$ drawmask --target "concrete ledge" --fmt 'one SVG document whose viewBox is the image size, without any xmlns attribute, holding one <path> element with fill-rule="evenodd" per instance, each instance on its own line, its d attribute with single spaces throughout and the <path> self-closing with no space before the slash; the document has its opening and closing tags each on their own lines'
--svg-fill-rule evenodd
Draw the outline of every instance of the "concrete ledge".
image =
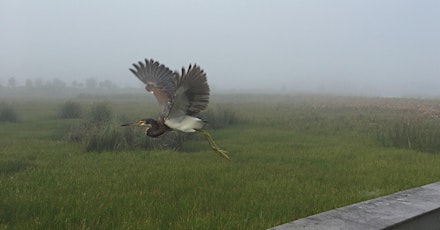
<svg viewBox="0 0 440 230">
<path fill-rule="evenodd" d="M 273 230 L 292 230 L 296 229 L 313 230 L 324 229 L 328 230 L 345 229 L 362 230 L 385 229 L 401 230 L 414 229 L 420 230 L 429 229 L 440 229 L 440 182 L 437 182 L 386 196 L 351 205 L 332 210 L 311 216 L 278 226 L 270 229 Z"/>
</svg>

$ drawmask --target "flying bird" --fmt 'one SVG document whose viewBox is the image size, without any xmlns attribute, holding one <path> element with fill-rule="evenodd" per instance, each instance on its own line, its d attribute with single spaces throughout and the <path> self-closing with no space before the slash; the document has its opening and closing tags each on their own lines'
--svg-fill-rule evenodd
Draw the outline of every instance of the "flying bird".
<svg viewBox="0 0 440 230">
<path fill-rule="evenodd" d="M 157 120 L 151 118 L 143 119 L 137 122 L 121 125 L 124 126 L 146 126 L 145 134 L 150 137 L 158 137 L 168 131 L 176 130 L 187 133 L 196 132 L 203 134 L 208 141 L 213 150 L 226 159 L 230 159 L 226 151 L 221 149 L 216 145 L 211 136 L 206 130 L 202 129 L 206 122 L 196 116 L 207 107 L 209 102 L 210 90 L 207 81 L 206 73 L 197 65 L 189 65 L 188 69 L 182 68 L 181 73 L 172 70 L 152 59 L 145 59 L 145 62 L 140 62 L 133 64 L 134 68 L 129 69 L 134 75 L 146 85 L 144 88 L 155 96 L 161 107 L 161 114 Z"/>
</svg>

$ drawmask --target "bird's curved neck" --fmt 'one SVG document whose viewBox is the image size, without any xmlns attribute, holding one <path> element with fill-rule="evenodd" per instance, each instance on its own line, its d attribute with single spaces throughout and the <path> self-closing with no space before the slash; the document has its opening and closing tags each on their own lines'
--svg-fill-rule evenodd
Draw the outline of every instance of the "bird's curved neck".
<svg viewBox="0 0 440 230">
<path fill-rule="evenodd" d="M 147 136 L 153 137 L 157 137 L 161 135 L 170 129 L 167 126 L 161 122 L 159 122 L 155 120 L 151 119 L 147 119 L 148 122 L 151 126 L 152 127 L 148 129 L 146 133 Z"/>
</svg>

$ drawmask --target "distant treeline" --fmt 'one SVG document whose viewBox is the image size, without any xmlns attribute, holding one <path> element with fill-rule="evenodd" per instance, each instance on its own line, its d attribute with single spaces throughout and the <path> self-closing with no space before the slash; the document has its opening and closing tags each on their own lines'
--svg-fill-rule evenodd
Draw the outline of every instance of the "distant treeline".
<svg viewBox="0 0 440 230">
<path fill-rule="evenodd" d="M 70 96 L 79 94 L 90 93 L 92 94 L 130 92 L 134 89 L 127 86 L 121 87 L 117 84 L 109 80 L 97 80 L 93 78 L 89 78 L 83 81 L 78 80 L 74 80 L 70 82 L 66 82 L 58 78 L 55 78 L 51 80 L 36 79 L 34 80 L 28 79 L 23 83 L 19 83 L 15 78 L 11 77 L 5 82 L 0 80 L 0 96 L 27 96 L 25 97 L 33 96 Z"/>
<path fill-rule="evenodd" d="M 101 88 L 106 89 L 115 89 L 120 87 L 109 80 L 105 80 L 99 81 L 93 78 L 89 78 L 83 81 L 74 80 L 69 83 L 67 83 L 59 78 L 55 78 L 51 80 L 44 80 L 40 78 L 34 80 L 30 79 L 25 80 L 24 84 L 19 84 L 17 80 L 13 77 L 10 77 L 6 83 L 0 81 L 0 87 L 6 87 L 13 88 L 17 87 L 36 88 L 73 88 L 80 89 L 84 88 L 91 89 Z"/>
</svg>

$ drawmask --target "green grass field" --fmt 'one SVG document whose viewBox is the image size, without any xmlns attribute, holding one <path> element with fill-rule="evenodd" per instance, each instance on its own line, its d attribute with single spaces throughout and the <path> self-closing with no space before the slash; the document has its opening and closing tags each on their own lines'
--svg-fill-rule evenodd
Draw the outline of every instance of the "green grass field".
<svg viewBox="0 0 440 230">
<path fill-rule="evenodd" d="M 112 96 L 61 98 L 8 99 L 0 102 L 8 103 L 18 114 L 18 122 L 0 122 L 0 229 L 264 229 L 313 214 L 440 180 L 440 151 L 428 143 L 438 141 L 439 113 L 439 101 L 433 100 L 366 98 L 302 95 L 215 95 L 207 113 L 219 117 L 234 112 L 235 123 L 209 130 L 219 146 L 230 152 L 231 161 L 227 161 L 215 154 L 203 138 L 193 138 L 185 141 L 179 151 L 168 149 L 157 151 L 124 148 L 113 151 L 85 151 L 84 142 L 65 142 L 65 136 L 84 119 L 59 119 L 60 108 L 69 99 L 78 102 L 86 112 L 97 101 L 107 101 L 114 117 L 129 122 L 149 116 L 155 117 L 160 110 L 152 97 L 142 94 Z"/>
</svg>

